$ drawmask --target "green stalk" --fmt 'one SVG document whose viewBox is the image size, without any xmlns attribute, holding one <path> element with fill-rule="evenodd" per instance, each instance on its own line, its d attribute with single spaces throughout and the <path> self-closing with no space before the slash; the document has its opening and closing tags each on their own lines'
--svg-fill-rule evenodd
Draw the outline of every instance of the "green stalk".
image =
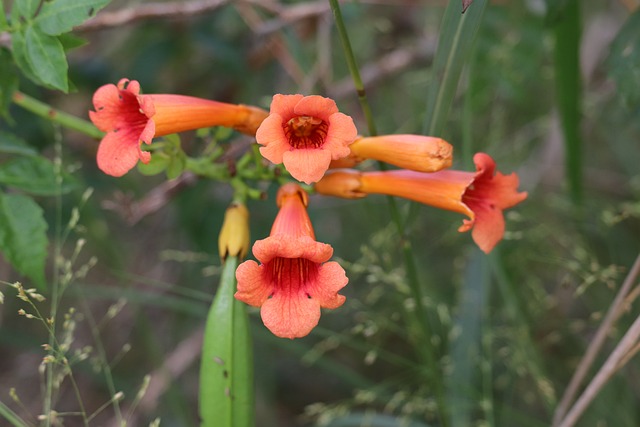
<svg viewBox="0 0 640 427">
<path fill-rule="evenodd" d="M 105 134 L 98 129 L 90 122 L 64 112 L 57 110 L 49 105 L 20 92 L 13 93 L 13 102 L 23 108 L 43 118 L 59 124 L 64 127 L 74 130 L 97 139 L 101 139 Z"/>
<path fill-rule="evenodd" d="M 254 416 L 253 367 L 252 348 L 250 336 L 248 315 L 244 304 L 233 297 L 236 287 L 235 271 L 239 263 L 238 256 L 229 256 L 224 263 L 218 290 L 207 317 L 202 354 L 200 373 L 199 411 L 201 419 L 201 427 L 254 427 Z"/>
<path fill-rule="evenodd" d="M 410 239 L 406 234 L 403 221 L 395 199 L 389 196 L 387 199 L 392 219 L 396 226 L 401 240 L 404 262 L 408 281 L 415 304 L 416 315 L 422 338 L 415 340 L 419 350 L 418 354 L 424 359 L 427 375 L 431 384 L 434 388 L 434 393 L 438 402 L 438 408 L 441 421 L 446 425 L 444 390 L 442 377 L 438 375 L 436 350 L 432 342 L 432 331 L 429 317 L 423 305 L 425 297 L 423 289 L 420 282 Z M 377 136 L 377 131 L 366 93 L 343 19 L 338 0 L 329 0 L 346 59 L 364 115 L 367 121 L 370 136 Z M 378 162 L 380 170 L 386 170 L 387 166 L 382 162 Z M 424 343 L 424 348 L 418 345 Z"/>
<path fill-rule="evenodd" d="M 576 206 L 580 205 L 583 198 L 581 141 L 579 133 L 580 123 L 580 106 L 581 78 L 579 58 L 579 50 L 581 33 L 580 18 L 580 2 L 576 0 L 568 0 L 554 25 L 555 47 L 554 54 L 556 89 L 556 96 L 565 146 L 565 158 L 566 176 L 569 188 L 570 196 Z"/>
<path fill-rule="evenodd" d="M 5 31 L 8 27 L 8 23 L 6 18 L 6 14 L 4 6 L 4 3 L 0 1 L 0 31 Z"/>
<path fill-rule="evenodd" d="M 348 66 L 355 86 L 359 101 L 367 122 L 370 136 L 377 136 L 377 131 L 369 103 L 368 104 L 366 93 L 355 58 L 341 12 L 338 0 L 329 0 L 338 32 L 343 48 Z"/>
<path fill-rule="evenodd" d="M 2 402 L 0 400 L 0 416 L 1 416 L 15 427 L 27 427 L 27 423 L 21 419 L 18 415 Z"/>
</svg>

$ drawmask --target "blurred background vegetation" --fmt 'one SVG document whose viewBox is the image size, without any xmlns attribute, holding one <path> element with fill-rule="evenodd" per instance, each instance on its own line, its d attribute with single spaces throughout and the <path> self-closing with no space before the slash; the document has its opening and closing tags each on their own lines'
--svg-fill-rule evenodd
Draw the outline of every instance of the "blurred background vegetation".
<svg viewBox="0 0 640 427">
<path fill-rule="evenodd" d="M 572 56 L 558 23 L 570 1 L 496 0 L 487 4 L 441 135 L 456 148 L 455 168 L 471 170 L 470 153 L 489 152 L 503 173 L 517 172 L 529 199 L 508 213 L 506 238 L 489 257 L 477 250 L 468 234 L 458 234 L 461 216 L 398 200 L 413 250 L 433 334 L 428 344 L 416 338 L 415 303 L 407 283 L 401 244 L 384 196 L 354 202 L 313 196 L 309 207 L 318 240 L 331 244 L 350 279 L 343 308 L 324 313 L 319 326 L 306 338 L 292 341 L 275 338 L 263 327 L 257 310 L 251 310 L 255 353 L 257 426 L 548 426 L 563 393 L 640 249 L 640 14 L 637 0 L 599 0 L 580 3 L 579 70 L 559 80 L 558 64 Z M 3 127 L 73 172 L 77 189 L 62 197 L 60 212 L 55 198 L 38 198 L 50 227 L 50 264 L 55 244 L 70 259 L 80 238 L 86 241 L 74 268 L 96 261 L 86 276 L 73 280 L 63 298 L 60 313 L 67 313 L 70 348 L 88 356 L 72 368 L 86 413 L 92 414 L 121 390 L 125 399 L 98 412 L 91 425 L 116 426 L 116 411 L 129 416 L 129 425 L 147 425 L 158 416 L 165 426 L 197 426 L 198 356 L 204 318 L 216 288 L 219 271 L 217 236 L 231 193 L 230 187 L 189 175 L 168 182 L 164 175 L 144 176 L 135 170 L 118 180 L 100 173 L 95 164 L 96 140 L 62 129 L 13 105 Z M 327 1 L 227 1 L 196 15 L 147 18 L 107 27 L 85 25 L 74 32 L 89 42 L 69 52 L 69 76 L 75 88 L 68 94 L 44 89 L 23 78 L 20 90 L 64 111 L 86 118 L 95 89 L 124 77 L 139 80 L 145 93 L 177 93 L 268 108 L 273 93 L 319 94 L 335 98 L 341 111 L 353 116 L 360 133 L 368 133 Z M 342 3 L 342 11 L 379 133 L 422 133 L 425 128 L 429 89 L 439 78 L 432 68 L 447 2 L 438 0 L 366 0 Z M 0 400 L 34 426 L 42 409 L 40 364 L 47 333 L 40 323 L 15 314 L 26 305 L 4 285 L 5 302 L 0 307 Z M 598 394 L 578 426 L 640 426 L 640 364 L 633 358 Z M 578 134 L 579 191 L 566 183 L 566 118 L 558 100 L 567 93 L 568 82 L 579 82 Z M 274 186 L 263 185 L 267 200 L 250 201 L 252 239 L 265 238 L 275 215 Z M 183 150 L 195 156 L 211 138 L 222 137 L 245 150 L 251 138 L 214 132 L 182 135 Z M 640 311 L 633 298 L 611 332 L 595 365 L 599 367 Z M 56 397 L 57 412 L 80 411 L 74 387 L 66 380 Z M 80 218 L 63 242 L 60 235 L 88 187 L 94 191 L 80 209 Z M 140 10 L 151 3 L 115 0 L 98 15 L 123 10 Z M 23 279 L 0 261 L 0 279 L 8 282 Z M 136 398 L 146 375 L 152 375 L 144 397 Z M 63 425 L 82 425 L 76 416 L 68 415 Z M 434 364 L 424 364 L 426 351 Z M 37 304 L 46 314 L 47 302 Z"/>
</svg>

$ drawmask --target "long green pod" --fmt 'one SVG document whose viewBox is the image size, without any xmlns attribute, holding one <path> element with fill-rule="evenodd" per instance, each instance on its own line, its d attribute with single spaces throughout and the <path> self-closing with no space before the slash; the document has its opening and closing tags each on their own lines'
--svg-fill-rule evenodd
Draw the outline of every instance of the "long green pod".
<svg viewBox="0 0 640 427">
<path fill-rule="evenodd" d="M 236 287 L 235 271 L 238 264 L 238 258 L 230 255 L 224 263 L 219 288 L 208 314 L 205 328 L 200 375 L 199 411 L 201 419 L 201 427 L 253 427 L 254 421 L 253 367 L 252 347 L 250 338 L 249 323 L 245 305 L 233 297 Z"/>
</svg>

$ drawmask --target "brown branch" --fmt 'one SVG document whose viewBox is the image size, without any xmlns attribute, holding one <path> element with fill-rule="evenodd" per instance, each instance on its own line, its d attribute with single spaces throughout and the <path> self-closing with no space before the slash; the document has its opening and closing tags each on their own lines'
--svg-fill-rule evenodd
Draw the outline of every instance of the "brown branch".
<svg viewBox="0 0 640 427">
<path fill-rule="evenodd" d="M 78 31 L 93 31 L 117 27 L 134 23 L 142 20 L 178 18 L 187 17 L 212 12 L 223 6 L 234 2 L 231 0 L 194 0 L 186 2 L 182 1 L 149 3 L 114 11 L 108 11 L 102 12 L 97 15 L 83 24 L 75 28 Z M 268 1 L 254 0 L 236 0 L 236 3 L 250 3 L 264 8 L 271 11 L 276 11 L 280 9 Z"/>
<path fill-rule="evenodd" d="M 200 327 L 189 336 L 179 343 L 175 348 L 168 356 L 162 365 L 151 373 L 148 387 L 138 406 L 140 410 L 143 414 L 148 414 L 153 412 L 157 408 L 160 398 L 172 383 L 181 375 L 200 357 L 204 328 Z M 123 408 L 123 412 L 127 414 L 127 425 L 139 425 L 139 420 L 140 416 L 138 412 L 130 413 L 134 408 L 130 407 L 128 408 Z M 113 419 L 107 425 L 114 427 L 118 427 L 122 424 L 116 419 Z"/>
<path fill-rule="evenodd" d="M 389 76 L 397 73 L 417 63 L 427 61 L 435 55 L 436 44 L 434 40 L 423 40 L 417 42 L 415 45 L 409 48 L 395 50 L 387 54 L 372 62 L 368 63 L 361 67 L 361 77 L 365 86 L 371 85 Z M 338 99 L 349 95 L 353 95 L 355 91 L 353 81 L 349 76 L 333 84 L 333 87 L 328 90 L 328 96 Z"/>
<path fill-rule="evenodd" d="M 614 374 L 618 370 L 623 366 L 623 360 L 629 360 L 628 355 L 636 350 L 640 334 L 640 316 L 638 316 L 606 361 L 582 394 L 558 426 L 561 427 L 573 427 L 579 418 L 596 396 L 600 390 Z"/>
<path fill-rule="evenodd" d="M 254 30 L 259 37 L 266 36 L 278 31 L 287 26 L 298 21 L 309 18 L 322 15 L 328 12 L 330 9 L 329 3 L 324 0 L 316 1 L 316 2 L 293 5 L 284 9 L 278 13 L 278 17 L 264 22 Z"/>
<path fill-rule="evenodd" d="M 602 347 L 614 323 L 623 313 L 625 308 L 627 307 L 626 298 L 637 279 L 640 274 L 640 254 L 635 261 L 635 262 L 624 281 L 619 291 L 611 305 L 605 317 L 578 366 L 554 414 L 553 421 L 554 426 L 562 425 L 565 426 L 572 424 L 566 424 L 566 420 L 569 416 L 565 417 L 574 398 L 589 369 L 592 365 L 598 353 Z"/>
<path fill-rule="evenodd" d="M 130 197 L 121 193 L 117 193 L 113 200 L 106 200 L 102 202 L 102 208 L 116 212 L 121 215 L 126 222 L 131 225 L 135 224 L 146 216 L 156 212 L 166 205 L 175 195 L 185 187 L 192 185 L 198 180 L 197 176 L 192 173 L 188 172 L 173 180 L 167 181 L 159 185 L 147 193 L 145 197 L 138 201 L 132 201 Z"/>
</svg>

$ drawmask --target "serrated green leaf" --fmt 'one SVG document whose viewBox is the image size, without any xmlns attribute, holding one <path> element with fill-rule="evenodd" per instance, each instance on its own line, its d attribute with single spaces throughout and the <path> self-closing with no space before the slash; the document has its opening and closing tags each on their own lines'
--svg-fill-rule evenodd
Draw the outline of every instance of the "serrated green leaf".
<svg viewBox="0 0 640 427">
<path fill-rule="evenodd" d="M 34 156 L 38 154 L 36 150 L 21 139 L 14 135 L 9 133 L 0 131 L 0 153 L 14 154 L 30 156 Z"/>
<path fill-rule="evenodd" d="M 35 14 L 37 10 L 41 0 L 14 0 L 12 5 L 11 16 L 11 21 L 14 26 L 27 22 L 31 21 Z"/>
<path fill-rule="evenodd" d="M 12 55 L 16 65 L 17 65 L 25 76 L 38 85 L 44 85 L 45 83 L 35 74 L 27 57 L 27 48 L 24 35 L 21 31 L 12 32 Z"/>
<path fill-rule="evenodd" d="M 61 193 L 66 193 L 78 187 L 77 181 L 72 177 L 64 174 L 62 183 L 58 186 L 55 172 L 53 164 L 47 159 L 43 157 L 35 156 L 33 157 L 19 157 L 0 164 L 0 183 L 35 195 L 52 196 Z"/>
<path fill-rule="evenodd" d="M 27 59 L 30 65 L 32 70 L 42 82 L 51 87 L 66 92 L 68 91 L 68 81 L 67 74 L 68 66 L 64 50 L 59 40 L 55 37 L 45 34 L 41 32 L 33 26 L 28 26 L 25 33 L 25 38 Z"/>
<path fill-rule="evenodd" d="M 239 260 L 235 257 L 228 257 L 224 264 L 219 287 L 207 318 L 203 345 L 200 374 L 199 412 L 202 422 L 200 427 L 215 427 L 219 426 L 236 427 L 254 427 L 253 392 L 253 361 L 248 319 L 245 305 L 233 297 L 236 287 L 235 271 Z"/>
<path fill-rule="evenodd" d="M 74 27 L 81 24 L 93 16 L 98 11 L 107 5 L 110 0 L 57 0 L 44 3 L 42 9 L 35 20 L 36 25 L 45 33 L 51 35 L 58 35 L 69 31 Z"/>
<path fill-rule="evenodd" d="M 7 118 L 8 116 L 8 108 L 12 101 L 13 94 L 18 88 L 18 76 L 12 60 L 11 54 L 5 49 L 0 49 L 0 116 Z"/>
<path fill-rule="evenodd" d="M 46 233 L 47 225 L 43 217 L 43 212 L 39 205 L 28 196 L 17 194 L 0 194 L 0 250 L 4 255 L 5 259 L 19 272 L 31 278 L 41 290 L 45 288 L 44 270 L 46 258 L 48 241 Z"/>
</svg>

